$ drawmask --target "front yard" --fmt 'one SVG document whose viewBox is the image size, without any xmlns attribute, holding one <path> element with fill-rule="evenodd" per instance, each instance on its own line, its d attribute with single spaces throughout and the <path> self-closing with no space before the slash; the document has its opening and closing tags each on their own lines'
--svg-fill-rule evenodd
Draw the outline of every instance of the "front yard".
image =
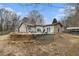
<svg viewBox="0 0 79 59">
<path fill-rule="evenodd" d="M 33 39 L 32 36 L 24 35 L 20 35 L 20 38 L 19 36 L 18 38 L 15 33 L 14 36 L 16 36 L 16 37 L 11 37 L 12 35 L 11 34 L 5 35 L 0 36 L 0 55 L 10 55 L 8 56 L 12 55 L 16 55 L 14 56 L 19 55 L 27 55 L 25 56 L 32 55 L 44 55 L 42 56 L 47 55 L 45 56 L 52 55 L 56 55 L 54 56 L 59 55 L 79 55 L 79 36 L 75 35 L 68 34 L 62 33 L 63 34 L 58 34 L 53 37 L 54 36 L 50 36 L 52 37 L 52 39 L 47 37 L 50 37 L 48 36 L 44 37 L 49 40 L 41 40 L 40 42 L 41 37 L 40 35 L 38 39 L 40 40 Z"/>
</svg>

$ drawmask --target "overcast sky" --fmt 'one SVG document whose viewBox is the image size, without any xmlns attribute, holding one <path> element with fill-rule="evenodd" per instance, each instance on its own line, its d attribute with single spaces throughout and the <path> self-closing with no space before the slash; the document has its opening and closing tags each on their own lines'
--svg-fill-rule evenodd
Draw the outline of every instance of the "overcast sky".
<svg viewBox="0 0 79 59">
<path fill-rule="evenodd" d="M 10 10 L 14 10 L 18 13 L 17 14 L 21 16 L 21 20 L 24 16 L 27 16 L 30 11 L 34 10 L 38 10 L 44 17 L 46 24 L 52 23 L 53 19 L 53 18 L 57 18 L 57 20 L 62 20 L 60 19 L 64 17 L 64 4 L 60 3 L 46 4 L 36 4 L 38 5 L 30 4 L 17 4 L 13 3 L 15 4 L 11 3 L 6 3 L 8 4 L 0 4 L 0 8 L 6 8 Z"/>
</svg>

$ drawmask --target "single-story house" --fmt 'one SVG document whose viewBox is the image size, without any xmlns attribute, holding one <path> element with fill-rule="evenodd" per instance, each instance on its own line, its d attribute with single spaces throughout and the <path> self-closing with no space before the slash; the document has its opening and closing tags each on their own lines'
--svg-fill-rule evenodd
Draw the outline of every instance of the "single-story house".
<svg viewBox="0 0 79 59">
<path fill-rule="evenodd" d="M 62 33 L 62 24 L 60 23 L 56 23 L 45 25 L 36 25 L 28 24 L 24 22 L 22 22 L 19 27 L 20 28 L 16 28 L 16 32 L 25 33 L 38 34 L 51 34 Z"/>
</svg>

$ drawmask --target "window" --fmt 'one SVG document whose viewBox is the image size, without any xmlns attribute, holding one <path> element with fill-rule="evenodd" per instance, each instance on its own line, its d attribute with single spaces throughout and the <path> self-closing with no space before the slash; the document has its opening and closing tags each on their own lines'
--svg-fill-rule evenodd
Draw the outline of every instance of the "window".
<svg viewBox="0 0 79 59">
<path fill-rule="evenodd" d="M 40 30 L 38 27 L 37 32 L 41 32 L 41 28 Z"/>
<path fill-rule="evenodd" d="M 51 27 L 47 28 L 47 32 L 50 32 L 50 28 Z"/>
</svg>

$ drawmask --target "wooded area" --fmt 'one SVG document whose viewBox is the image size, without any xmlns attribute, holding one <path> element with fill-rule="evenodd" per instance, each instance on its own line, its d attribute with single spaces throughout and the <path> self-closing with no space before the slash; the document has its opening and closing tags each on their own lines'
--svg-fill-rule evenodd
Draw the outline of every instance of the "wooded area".
<svg viewBox="0 0 79 59">
<path fill-rule="evenodd" d="M 64 12 L 66 15 L 63 20 L 62 22 L 65 28 L 70 27 L 78 27 L 79 25 L 79 3 L 76 4 L 74 3 L 70 4 L 66 4 L 66 8 Z"/>
<path fill-rule="evenodd" d="M 2 8 L 1 10 L 0 8 L 0 32 L 3 33 L 10 32 L 14 32 L 16 27 L 18 28 L 21 22 L 29 23 L 29 24 L 42 25 L 44 24 L 44 20 L 43 16 L 38 12 L 40 11 L 34 10 L 33 10 L 25 17 L 21 20 L 20 21 L 20 16 L 18 16 L 16 12 L 12 10 L 7 10 L 6 8 Z M 28 18 L 28 19 L 25 18 L 29 17 Z"/>
</svg>

